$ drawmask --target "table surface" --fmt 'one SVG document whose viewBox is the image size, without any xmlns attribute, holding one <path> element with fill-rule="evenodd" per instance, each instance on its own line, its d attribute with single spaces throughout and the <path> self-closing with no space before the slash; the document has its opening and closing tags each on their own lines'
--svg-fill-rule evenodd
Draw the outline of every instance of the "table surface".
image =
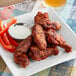
<svg viewBox="0 0 76 76">
<path fill-rule="evenodd" d="M 42 71 L 31 76 L 76 76 L 76 59 L 74 59 L 69 61 L 68 61 L 57 65 Z M 54 8 L 59 15 L 67 22 L 74 32 L 76 32 L 76 0 L 67 0 L 67 2 L 65 6 L 60 8 Z M 13 76 L 10 71 L 1 57 L 0 58 L 0 76 Z M 17 16 L 22 14 L 26 12 L 25 10 L 20 10 L 16 9 L 13 13 L 12 15 Z M 41 9 L 45 7 L 42 3 L 41 4 L 38 9 Z M 17 13 L 20 12 L 22 13 Z"/>
</svg>

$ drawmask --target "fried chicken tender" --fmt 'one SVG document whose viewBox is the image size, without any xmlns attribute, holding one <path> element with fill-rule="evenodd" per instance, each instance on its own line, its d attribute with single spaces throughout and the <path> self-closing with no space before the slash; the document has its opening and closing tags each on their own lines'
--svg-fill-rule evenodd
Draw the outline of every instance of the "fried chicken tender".
<svg viewBox="0 0 76 76">
<path fill-rule="evenodd" d="M 33 59 L 39 61 L 45 59 L 49 56 L 54 55 L 58 55 L 59 51 L 58 51 L 57 47 L 50 47 L 45 49 L 47 50 L 41 50 L 35 45 L 36 46 L 31 46 L 30 49 L 29 56 Z"/>
<path fill-rule="evenodd" d="M 72 47 L 66 43 L 66 42 L 62 36 L 57 33 L 55 33 L 57 32 L 51 29 L 47 31 L 45 31 L 45 32 L 47 39 L 48 42 L 55 45 L 55 46 L 59 46 L 65 49 L 66 52 L 71 52 L 72 51 Z"/>
<path fill-rule="evenodd" d="M 32 28 L 32 34 L 34 42 L 36 43 L 39 48 L 43 50 L 46 49 L 47 45 L 46 38 L 45 40 L 45 35 L 43 29 L 40 25 L 37 24 L 33 26 L 35 27 Z"/>
</svg>

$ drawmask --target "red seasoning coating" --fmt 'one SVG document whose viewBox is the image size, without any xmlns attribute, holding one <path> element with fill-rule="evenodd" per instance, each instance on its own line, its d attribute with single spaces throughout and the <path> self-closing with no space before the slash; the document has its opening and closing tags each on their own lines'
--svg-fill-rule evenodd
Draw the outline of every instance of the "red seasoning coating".
<svg viewBox="0 0 76 76">
<path fill-rule="evenodd" d="M 19 44 L 19 45 L 16 49 L 14 55 L 14 59 L 15 63 L 16 63 L 25 68 L 29 63 L 29 60 L 27 56 L 26 57 L 26 52 L 27 52 L 32 42 L 32 36 L 30 36 L 28 37 Z"/>
<path fill-rule="evenodd" d="M 57 47 L 50 47 L 45 49 L 47 50 L 41 50 L 36 46 L 31 46 L 30 49 L 29 56 L 33 59 L 39 61 L 45 59 L 49 56 L 54 55 L 58 55 L 59 51 L 58 51 Z"/>
<path fill-rule="evenodd" d="M 20 54 L 24 52 L 25 54 L 27 52 L 32 42 L 32 36 L 30 36 L 28 37 L 21 42 L 18 46 L 15 51 L 15 53 L 19 53 Z"/>
<path fill-rule="evenodd" d="M 36 24 L 32 29 L 32 34 L 34 42 L 36 43 L 39 48 L 43 50 L 46 49 L 47 45 L 44 32 L 42 27 L 40 25 Z"/>
<path fill-rule="evenodd" d="M 29 60 L 25 53 L 20 54 L 22 55 L 14 54 L 14 59 L 15 63 L 20 65 L 20 66 L 24 68 L 29 65 Z"/>
<path fill-rule="evenodd" d="M 47 37 L 47 41 L 50 43 L 56 45 L 54 46 L 59 46 L 65 49 L 66 52 L 71 52 L 72 51 L 72 47 L 66 43 L 66 42 L 62 36 L 57 33 L 55 32 L 57 31 L 55 31 L 51 29 L 52 30 L 45 31 L 45 33 Z"/>
<path fill-rule="evenodd" d="M 45 29 L 47 30 L 48 29 L 60 30 L 61 26 L 61 25 L 58 21 L 52 22 L 54 21 L 50 21 L 48 14 L 49 13 L 44 13 L 38 12 L 36 16 L 35 17 L 34 22 L 35 20 L 35 24 L 39 24 L 40 25 Z"/>
</svg>

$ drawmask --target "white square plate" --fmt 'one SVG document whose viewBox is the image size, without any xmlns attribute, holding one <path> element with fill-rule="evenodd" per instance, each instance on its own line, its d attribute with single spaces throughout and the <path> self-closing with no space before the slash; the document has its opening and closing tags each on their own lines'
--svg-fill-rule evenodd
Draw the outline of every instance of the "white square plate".
<svg viewBox="0 0 76 76">
<path fill-rule="evenodd" d="M 43 12 L 48 12 L 49 16 L 51 20 L 56 20 L 60 22 L 62 26 L 61 30 L 57 33 L 60 33 L 62 35 L 67 42 L 67 43 L 71 45 L 73 49 L 72 50 L 73 52 L 69 54 L 65 53 L 64 50 L 64 49 L 59 48 L 60 52 L 58 56 L 51 56 L 44 60 L 40 61 L 36 61 L 32 60 L 30 61 L 30 65 L 26 68 L 25 69 L 20 67 L 14 63 L 13 59 L 13 55 L 10 53 L 6 51 L 1 47 L 0 48 L 0 53 L 7 65 L 13 74 L 15 76 L 28 76 L 38 72 L 47 68 L 58 64 L 72 59 L 76 58 L 76 35 L 75 34 L 69 27 L 56 13 L 52 8 L 46 8 L 42 10 L 39 10 Z M 34 16 L 36 15 L 37 11 L 36 12 L 32 12 L 27 14 L 22 15 L 18 17 L 17 18 L 19 22 L 22 22 L 27 23 L 31 25 L 34 25 Z"/>
</svg>

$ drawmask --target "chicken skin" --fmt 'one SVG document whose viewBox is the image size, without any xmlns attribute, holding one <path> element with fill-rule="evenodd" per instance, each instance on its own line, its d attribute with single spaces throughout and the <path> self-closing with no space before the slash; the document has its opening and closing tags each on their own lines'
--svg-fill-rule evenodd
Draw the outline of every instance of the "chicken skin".
<svg viewBox="0 0 76 76">
<path fill-rule="evenodd" d="M 20 43 L 16 49 L 15 52 L 16 53 L 22 54 L 23 52 L 26 53 L 27 52 L 29 48 L 32 43 L 32 35 L 29 36 Z"/>
<path fill-rule="evenodd" d="M 47 31 L 45 31 L 45 32 L 47 39 L 48 42 L 56 46 L 59 46 L 65 49 L 66 52 L 71 52 L 72 51 L 72 47 L 66 43 L 66 42 L 62 36 L 57 33 L 55 33 L 57 32 L 51 29 Z"/>
<path fill-rule="evenodd" d="M 19 55 L 18 56 L 18 52 L 17 55 L 15 52 L 14 57 L 14 59 L 15 63 L 19 65 L 24 68 L 28 66 L 29 64 L 29 60 L 25 53 L 23 53 Z"/>
<path fill-rule="evenodd" d="M 46 50 L 41 50 L 35 45 L 33 46 L 31 46 L 30 49 L 29 56 L 33 59 L 39 61 L 45 59 L 49 56 L 54 55 L 58 55 L 59 51 L 58 51 L 57 47 L 51 47 L 44 49 Z"/>
<path fill-rule="evenodd" d="M 33 26 L 35 27 L 32 28 L 32 34 L 34 42 L 36 43 L 39 48 L 43 50 L 46 49 L 47 46 L 47 42 L 46 41 L 44 32 L 42 26 L 41 26 L 37 24 Z"/>
<path fill-rule="evenodd" d="M 60 30 L 61 26 L 61 25 L 58 21 L 52 22 L 54 21 L 50 21 L 48 14 L 49 13 L 46 13 L 38 12 L 34 19 L 35 23 L 35 24 L 39 24 L 40 25 L 45 29 L 47 30 L 48 29 Z"/>
<path fill-rule="evenodd" d="M 16 49 L 14 53 L 14 59 L 15 63 L 16 63 L 23 67 L 24 69 L 28 64 L 29 66 L 29 60 L 27 56 L 26 57 L 26 52 L 27 52 L 32 42 L 32 36 L 30 36 L 28 37 L 22 41 Z"/>
</svg>

